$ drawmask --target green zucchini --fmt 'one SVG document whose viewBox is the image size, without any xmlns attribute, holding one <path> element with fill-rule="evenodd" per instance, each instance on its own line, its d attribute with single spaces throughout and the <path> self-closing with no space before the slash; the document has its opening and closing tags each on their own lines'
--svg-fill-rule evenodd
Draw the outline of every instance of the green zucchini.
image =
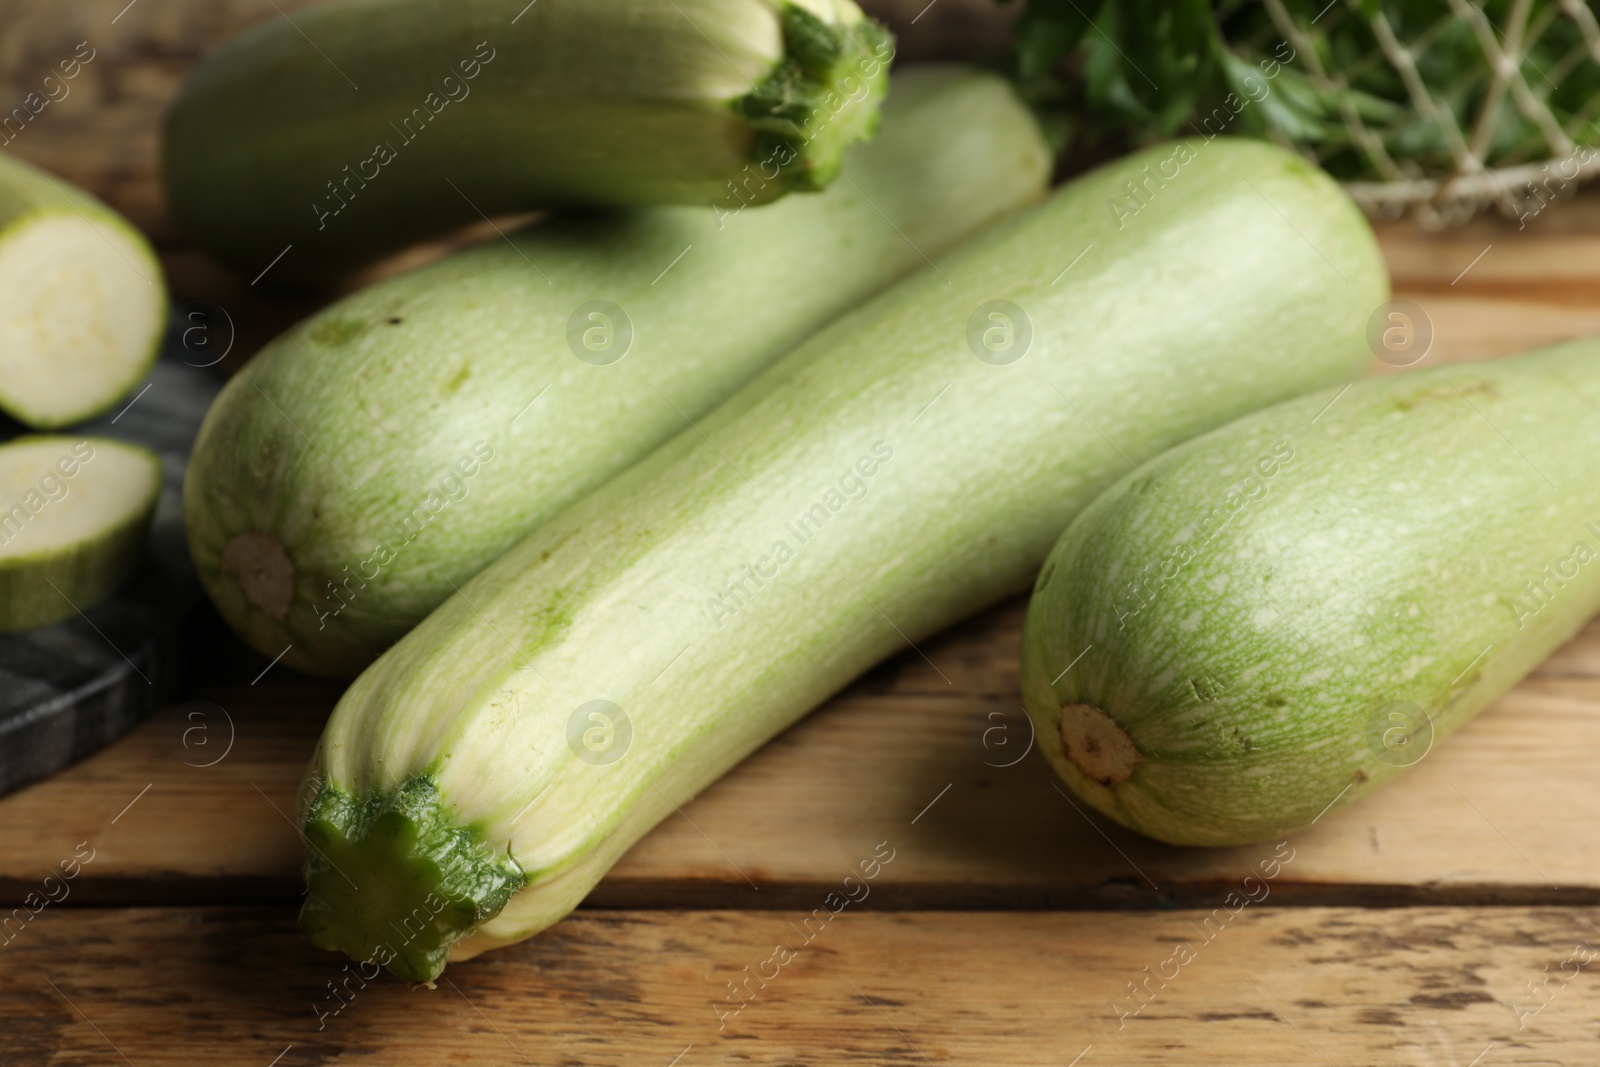
<svg viewBox="0 0 1600 1067">
<path fill-rule="evenodd" d="M 827 191 L 720 218 L 698 208 L 649 209 L 625 215 L 554 220 L 369 288 L 333 305 L 274 342 L 230 383 L 207 417 L 185 482 L 186 520 L 192 557 L 223 617 L 254 647 L 308 673 L 351 678 L 471 577 L 534 527 L 680 430 L 789 348 L 859 301 L 975 230 L 1043 196 L 1050 160 L 1035 122 L 1004 79 L 955 67 L 932 67 L 898 74 L 881 135 L 851 150 L 846 179 Z"/>
<path fill-rule="evenodd" d="M 719 213 L 826 186 L 838 172 L 842 149 L 872 132 L 893 51 L 889 35 L 848 0 L 340 0 L 273 17 L 206 57 L 191 74 L 167 121 L 163 153 L 169 202 L 192 239 L 250 276 L 297 282 L 334 276 L 427 237 L 492 216 L 564 205 L 694 204 Z"/>
<path fill-rule="evenodd" d="M 76 615 L 112 593 L 137 568 L 161 485 L 160 460 L 147 449 L 108 439 L 29 435 L 0 445 L 0 634 L 48 625 Z"/>
<path fill-rule="evenodd" d="M 108 410 L 147 374 L 157 354 L 168 314 L 161 267 L 147 241 L 132 225 L 90 195 L 7 154 L 0 154 L 0 410 L 35 429 L 51 429 L 83 421 Z"/>
<path fill-rule="evenodd" d="M 1006 221 L 819 333 L 661 449 L 518 544 L 379 659 L 338 702 L 313 761 L 299 802 L 309 849 L 302 926 L 316 944 L 380 962 L 410 980 L 432 979 L 446 963 L 530 936 L 570 911 L 632 842 L 727 769 L 876 661 L 1027 585 L 1066 522 L 1128 466 L 1250 410 L 1357 374 L 1368 360 L 1363 324 L 1387 291 L 1382 260 L 1362 216 L 1322 171 L 1268 144 L 1222 139 L 1158 147 L 1090 173 L 1022 216 Z M 1108 209 L 1108 200 L 1164 166 L 1168 176 L 1131 223 Z"/>
<path fill-rule="evenodd" d="M 1168 843 L 1222 845 L 1277 839 L 1362 796 L 1425 756 L 1434 744 L 1500 695 L 1573 634 L 1600 604 L 1600 341 L 1583 341 L 1525 357 L 1411 373 L 1284 403 L 1173 450 L 1106 492 L 1064 534 L 1038 579 L 1025 630 L 1021 676 L 1041 749 L 1078 795 L 1122 824 Z"/>
</svg>

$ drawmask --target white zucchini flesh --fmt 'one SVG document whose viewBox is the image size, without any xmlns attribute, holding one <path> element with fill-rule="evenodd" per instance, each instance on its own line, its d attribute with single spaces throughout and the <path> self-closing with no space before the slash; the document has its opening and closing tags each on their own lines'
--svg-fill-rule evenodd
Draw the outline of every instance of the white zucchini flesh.
<svg viewBox="0 0 1600 1067">
<path fill-rule="evenodd" d="M 533 935 L 571 910 L 630 844 L 738 761 L 876 661 L 1025 586 L 1072 517 L 1133 464 L 1261 406 L 1356 376 L 1369 361 L 1364 324 L 1388 293 L 1382 259 L 1362 216 L 1324 172 L 1267 144 L 1221 139 L 1158 147 L 1087 174 L 1025 214 L 1004 222 L 815 335 L 659 450 L 513 547 L 362 673 L 334 710 L 302 792 L 309 892 L 300 921 L 314 943 L 382 963 L 410 980 L 433 979 L 446 963 Z M 1126 226 L 1107 206 L 1130 182 L 1166 162 L 1168 179 Z"/>
<path fill-rule="evenodd" d="M 109 409 L 146 375 L 155 358 L 166 319 L 166 299 L 159 265 L 142 236 L 106 208 L 80 192 L 21 163 L 0 157 L 0 408 L 35 429 L 51 429 L 80 422 Z"/>
<path fill-rule="evenodd" d="M 137 566 L 161 485 L 159 458 L 143 448 L 105 439 L 62 436 L 33 436 L 0 445 L 0 633 L 52 624 L 86 609 L 110 594 Z"/>
</svg>

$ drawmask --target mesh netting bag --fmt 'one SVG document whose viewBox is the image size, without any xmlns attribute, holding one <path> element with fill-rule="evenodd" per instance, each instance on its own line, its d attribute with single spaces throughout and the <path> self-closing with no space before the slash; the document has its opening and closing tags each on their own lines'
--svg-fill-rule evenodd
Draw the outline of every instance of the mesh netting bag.
<svg viewBox="0 0 1600 1067">
<path fill-rule="evenodd" d="M 1491 205 L 1524 222 L 1600 170 L 1600 27 L 1593 5 L 1579 0 L 1349 0 L 1205 2 L 1201 0 L 1029 0 L 1017 23 L 1017 74 L 1036 102 L 1066 116 L 1070 135 L 1084 142 L 1141 142 L 1174 136 L 1253 135 L 1288 145 L 1341 179 L 1355 200 L 1376 217 L 1393 218 L 1409 213 L 1431 228 L 1460 222 Z"/>
</svg>

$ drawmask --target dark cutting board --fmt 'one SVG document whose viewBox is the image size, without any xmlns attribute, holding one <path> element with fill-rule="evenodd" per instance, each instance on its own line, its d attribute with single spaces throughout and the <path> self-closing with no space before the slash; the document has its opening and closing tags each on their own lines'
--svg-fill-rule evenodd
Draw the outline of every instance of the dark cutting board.
<svg viewBox="0 0 1600 1067">
<path fill-rule="evenodd" d="M 217 371 L 196 365 L 204 358 L 185 350 L 177 327 L 151 375 L 106 416 L 66 432 L 123 439 L 157 451 L 163 464 L 163 485 L 142 570 L 111 598 L 60 624 L 0 637 L 0 795 L 46 776 L 83 757 L 127 732 L 173 689 L 184 670 L 184 629 L 204 600 L 189 561 L 183 530 L 181 489 L 189 453 L 205 413 L 223 382 Z M 10 422 L 0 425 L 0 437 L 10 438 L 27 430 Z"/>
</svg>

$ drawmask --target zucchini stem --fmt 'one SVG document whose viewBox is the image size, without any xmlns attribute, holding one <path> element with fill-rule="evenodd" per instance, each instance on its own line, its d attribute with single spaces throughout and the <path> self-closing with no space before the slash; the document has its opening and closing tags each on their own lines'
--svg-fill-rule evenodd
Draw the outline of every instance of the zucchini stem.
<svg viewBox="0 0 1600 1067">
<path fill-rule="evenodd" d="M 749 161 L 758 168 L 757 179 L 772 171 L 785 191 L 819 191 L 837 178 L 845 147 L 874 134 L 880 116 L 879 105 L 887 86 L 883 74 L 894 54 L 892 38 L 879 24 L 868 19 L 832 26 L 797 4 L 785 6 L 781 19 L 785 56 L 764 81 L 736 103 L 736 109 L 756 132 Z M 748 177 L 740 185 L 749 188 Z"/>
<path fill-rule="evenodd" d="M 513 859 L 488 846 L 474 829 L 458 826 L 441 805 L 437 785 L 429 775 L 418 775 L 389 791 L 354 797 L 324 784 L 311 801 L 303 832 L 310 847 L 307 865 L 308 895 L 299 914 L 302 930 L 318 948 L 341 951 L 357 961 L 378 963 L 406 981 L 431 983 L 443 971 L 450 946 L 474 927 L 498 914 L 512 895 L 526 884 L 526 875 Z"/>
<path fill-rule="evenodd" d="M 1125 781 L 1131 777 L 1140 757 L 1135 744 L 1124 729 L 1102 709 L 1091 704 L 1076 703 L 1063 705 L 1060 731 L 1065 752 L 1082 773 L 1106 786 Z"/>
</svg>

